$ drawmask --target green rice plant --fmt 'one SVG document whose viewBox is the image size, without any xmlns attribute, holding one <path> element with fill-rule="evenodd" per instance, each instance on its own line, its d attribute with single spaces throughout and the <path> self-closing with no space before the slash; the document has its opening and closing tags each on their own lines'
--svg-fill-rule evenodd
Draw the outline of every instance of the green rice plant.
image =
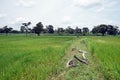
<svg viewBox="0 0 120 80">
<path fill-rule="evenodd" d="M 47 76 L 48 75 L 49 75 L 51 71 L 58 73 L 57 69 L 54 70 L 54 67 L 59 64 L 59 62 L 61 59 L 65 54 L 65 52 L 69 46 L 70 46 L 73 39 L 73 37 L 69 37 L 65 36 L 61 37 L 57 36 L 49 36 L 31 37 L 27 37 L 20 35 L 12 35 L 10 36 L 0 36 L 0 80 L 45 80 Z"/>
<path fill-rule="evenodd" d="M 119 44 L 120 40 L 120 37 L 92 37 L 90 38 L 89 36 L 89 46 L 92 54 L 94 52 L 97 59 L 98 61 L 99 59 L 100 64 L 100 68 L 99 72 L 100 70 L 103 74 L 106 80 L 120 80 L 120 72 L 119 74 L 120 70 L 120 59 L 119 61 L 120 56 L 119 51 L 120 53 L 120 42 Z"/>
</svg>

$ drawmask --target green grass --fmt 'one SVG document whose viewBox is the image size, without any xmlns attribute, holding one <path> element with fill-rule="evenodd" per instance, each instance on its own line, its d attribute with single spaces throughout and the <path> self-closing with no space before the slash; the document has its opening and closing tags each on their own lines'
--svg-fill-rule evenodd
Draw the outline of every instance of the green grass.
<svg viewBox="0 0 120 80">
<path fill-rule="evenodd" d="M 95 56 L 97 61 L 96 60 L 96 64 L 98 62 L 99 64 L 98 71 L 102 72 L 104 76 L 105 80 L 120 80 L 120 37 L 112 37 L 108 36 L 110 37 L 94 37 L 88 38 L 88 45 L 90 52 L 91 50 L 92 56 Z"/>
<path fill-rule="evenodd" d="M 58 63 L 65 54 L 65 52 L 71 43 L 71 42 L 73 39 L 73 37 L 59 37 L 55 36 L 51 37 L 49 36 L 43 37 L 45 36 L 35 37 L 27 37 L 19 35 L 12 35 L 8 36 L 0 36 L 0 80 L 45 80 L 47 75 L 51 72 L 55 65 L 58 64 Z"/>
<path fill-rule="evenodd" d="M 93 58 L 87 47 L 88 43 L 87 44 L 88 38 L 86 37 L 81 37 L 79 38 L 74 40 L 72 44 L 69 48 L 69 49 L 63 59 L 62 58 L 60 65 L 61 63 L 61 72 L 60 70 L 59 74 L 55 75 L 52 76 L 52 80 L 104 80 L 102 75 L 101 72 L 100 72 L 97 70 L 95 69 L 100 65 L 96 65 L 96 61 L 95 63 Z M 81 57 L 81 56 L 78 52 L 74 51 L 71 51 L 72 48 L 76 46 L 78 48 L 76 49 L 81 49 L 86 51 L 89 53 L 85 56 L 87 56 L 87 61 L 88 59 L 89 63 L 88 65 L 80 63 L 81 62 L 78 62 L 78 66 L 76 67 L 68 68 L 67 69 L 66 64 L 68 61 L 69 59 L 70 61 L 71 57 L 72 59 L 74 54 L 78 56 L 80 59 Z"/>
<path fill-rule="evenodd" d="M 62 59 L 61 64 L 61 70 L 58 75 L 53 76 L 53 79 L 51 80 L 120 80 L 120 37 L 112 37 L 108 36 L 104 37 L 93 37 L 89 36 L 91 37 L 80 37 L 80 38 L 75 40 L 70 47 L 69 50 L 64 58 Z M 88 66 L 81 63 L 76 67 L 70 68 L 66 68 L 65 66 L 68 60 L 74 57 L 71 55 L 72 51 L 71 52 L 72 47 L 76 47 L 75 46 L 79 49 L 85 50 L 89 53 L 87 55 L 87 59 L 89 62 Z M 78 54 L 77 54 L 78 56 L 80 55 Z"/>
<path fill-rule="evenodd" d="M 92 49 L 91 50 L 93 54 L 94 55 L 95 55 L 97 59 L 98 59 L 100 64 L 99 69 L 103 74 L 105 79 L 108 80 L 120 80 L 120 37 L 92 37 L 89 42 L 89 47 L 90 47 L 94 48 Z"/>
<path fill-rule="evenodd" d="M 25 35 L 8 35 L 10 36 L 1 35 L 0 38 L 0 80 L 120 80 L 120 37 L 116 37 L 108 36 L 103 37 L 97 36 L 98 37 L 92 36 L 94 37 L 89 36 L 77 38 L 70 36 L 43 36 L 38 37 L 32 36 L 25 37 Z M 66 65 L 67 61 L 73 57 L 73 53 L 77 53 L 76 52 L 72 52 L 71 49 L 76 46 L 79 49 L 85 50 L 89 53 L 87 55 L 87 59 L 89 62 L 88 66 L 80 63 L 77 67 L 71 68 L 66 68 Z"/>
</svg>

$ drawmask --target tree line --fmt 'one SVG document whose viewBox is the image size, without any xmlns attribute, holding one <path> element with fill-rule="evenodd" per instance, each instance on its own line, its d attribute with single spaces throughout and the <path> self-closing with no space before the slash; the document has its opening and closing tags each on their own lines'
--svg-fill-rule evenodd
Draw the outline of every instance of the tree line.
<svg viewBox="0 0 120 80">
<path fill-rule="evenodd" d="M 101 36 L 110 35 L 115 35 L 113 36 L 118 35 L 120 34 L 120 29 L 119 31 L 118 26 L 110 25 L 102 24 L 95 26 L 94 27 L 91 31 L 90 31 L 88 27 L 85 27 L 81 28 L 77 27 L 74 29 L 70 26 L 68 26 L 68 27 L 64 29 L 65 28 L 59 27 L 59 28 L 54 30 L 54 26 L 52 25 L 47 25 L 44 29 L 44 24 L 43 26 L 42 22 L 38 22 L 33 28 L 29 28 L 29 27 L 31 24 L 31 22 L 26 22 L 28 23 L 22 23 L 20 27 L 20 28 L 19 32 L 18 30 L 14 30 L 13 28 L 6 26 L 5 26 L 2 28 L 0 28 L 0 33 L 6 33 L 6 35 L 9 33 L 26 33 L 26 37 L 28 34 L 29 33 L 34 33 L 38 36 L 40 36 L 41 32 L 43 34 L 47 33 L 52 34 L 57 33 L 59 35 L 64 35 L 64 34 L 68 35 L 72 35 L 72 34 L 77 36 L 78 37 L 84 35 L 82 36 L 91 35 L 103 35 Z"/>
</svg>

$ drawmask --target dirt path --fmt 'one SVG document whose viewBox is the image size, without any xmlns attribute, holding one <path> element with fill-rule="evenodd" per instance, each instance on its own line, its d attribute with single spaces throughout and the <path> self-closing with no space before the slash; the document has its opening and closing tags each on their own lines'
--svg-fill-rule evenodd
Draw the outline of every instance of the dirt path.
<svg viewBox="0 0 120 80">
<path fill-rule="evenodd" d="M 60 63 L 60 66 L 58 67 L 59 71 L 57 74 L 53 74 L 53 75 L 48 77 L 47 80 L 104 80 L 102 75 L 99 71 L 99 64 L 97 64 L 95 60 L 97 60 L 92 56 L 91 55 L 91 54 L 87 48 L 84 42 L 83 43 L 81 39 L 78 39 L 72 42 L 74 43 L 71 45 L 66 53 L 66 55 L 65 55 Z M 67 61 L 73 57 L 73 55 L 78 55 L 80 57 L 77 51 L 74 51 L 70 50 L 74 47 L 78 48 L 76 49 L 81 49 L 86 51 L 88 52 L 87 56 L 87 60 L 89 61 L 88 65 L 84 64 L 83 64 L 79 62 L 79 65 L 77 67 L 67 68 L 66 69 L 66 65 Z"/>
</svg>

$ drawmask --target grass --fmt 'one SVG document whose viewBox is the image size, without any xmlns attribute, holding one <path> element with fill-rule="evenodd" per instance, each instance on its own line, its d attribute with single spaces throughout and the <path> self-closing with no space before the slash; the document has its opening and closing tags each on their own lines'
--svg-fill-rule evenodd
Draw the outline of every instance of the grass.
<svg viewBox="0 0 120 80">
<path fill-rule="evenodd" d="M 120 56 L 119 51 L 120 53 L 120 37 L 114 37 L 110 36 L 102 37 L 99 36 L 95 37 L 90 36 L 84 37 L 76 38 L 72 36 L 50 36 L 30 37 L 26 37 L 22 35 L 13 35 L 7 36 L 1 35 L 0 38 L 0 80 L 120 80 L 120 59 L 119 61 Z M 79 52 L 71 51 L 71 49 L 76 46 L 79 50 L 80 49 L 84 50 L 88 52 L 87 57 L 87 59 L 89 62 L 88 66 L 81 63 L 76 67 L 72 68 L 66 68 L 66 64 L 69 59 L 73 58 L 73 55 L 77 55 L 81 58 L 78 53 Z"/>
<path fill-rule="evenodd" d="M 43 37 L 45 36 L 37 37 L 33 37 L 17 36 L 18 35 L 12 36 L 12 35 L 10 36 L 0 36 L 0 80 L 45 80 L 47 75 L 49 74 L 54 67 L 60 60 L 65 54 L 65 52 L 73 39 L 73 37 L 48 37 L 50 36 Z"/>
<path fill-rule="evenodd" d="M 69 48 L 69 50 L 66 54 L 66 56 L 62 59 L 61 64 L 61 70 L 58 75 L 53 76 L 52 80 L 120 80 L 120 59 L 119 61 L 120 55 L 119 56 L 120 48 L 120 37 L 112 37 L 108 36 L 104 37 L 93 37 L 89 36 L 91 37 L 80 37 L 80 38 L 75 40 Z M 87 61 L 88 59 L 89 63 L 90 64 L 86 65 L 79 63 L 80 64 L 76 67 L 70 68 L 66 68 L 65 66 L 68 60 L 74 57 L 72 56 L 74 55 L 78 55 L 80 59 L 81 58 L 78 53 L 79 52 L 72 52 L 71 49 L 76 46 L 79 49 L 86 50 L 88 52 L 87 57 Z"/>
<path fill-rule="evenodd" d="M 94 60 L 91 55 L 91 54 L 87 48 L 87 44 L 86 40 L 88 40 L 87 38 L 81 37 L 77 39 L 76 39 L 69 48 L 69 49 L 66 54 L 62 60 L 60 64 L 61 64 L 61 72 L 60 70 L 59 74 L 52 76 L 52 80 L 103 80 L 103 77 L 101 73 L 97 70 L 95 69 L 99 66 L 97 64 L 96 66 Z M 76 46 L 79 50 L 80 49 L 84 50 L 88 52 L 87 57 L 87 58 L 89 62 L 89 63 L 88 65 L 80 63 L 80 61 L 77 67 L 70 68 L 66 68 L 66 65 L 67 61 L 71 59 L 72 57 L 73 59 L 73 55 L 77 55 L 80 59 L 81 57 L 79 53 L 75 51 L 71 51 L 72 48 Z"/>
<path fill-rule="evenodd" d="M 120 37 L 91 37 L 93 38 L 89 38 L 89 42 L 87 43 L 89 43 L 89 47 L 91 51 L 91 52 L 96 58 L 99 62 L 100 63 L 99 70 L 99 71 L 103 73 L 105 79 L 108 80 L 120 80 L 120 59 L 119 61 L 120 57 Z"/>
</svg>

